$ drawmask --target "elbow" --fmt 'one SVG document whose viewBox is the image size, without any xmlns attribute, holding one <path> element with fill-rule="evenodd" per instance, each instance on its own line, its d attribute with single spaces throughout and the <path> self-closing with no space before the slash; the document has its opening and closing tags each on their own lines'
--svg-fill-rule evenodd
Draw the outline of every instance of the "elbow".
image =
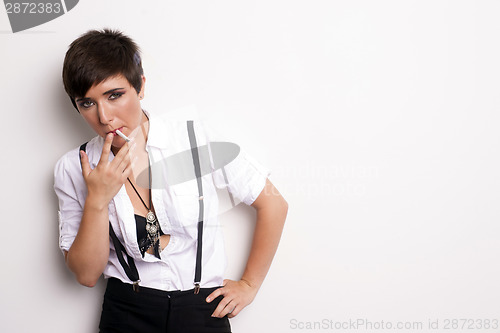
<svg viewBox="0 0 500 333">
<path fill-rule="evenodd" d="M 77 275 L 76 277 L 79 284 L 80 284 L 86 287 L 90 288 L 94 287 L 97 283 L 99 277 L 96 278 L 91 276 Z"/>
<path fill-rule="evenodd" d="M 86 287 L 92 288 L 96 285 L 101 273 L 97 274 L 97 272 L 89 272 L 89 270 L 81 267 L 75 267 L 68 262 L 67 261 L 67 265 L 71 272 L 72 271 L 75 276 L 78 283 Z"/>
<path fill-rule="evenodd" d="M 81 269 L 77 270 L 73 270 L 73 272 L 75 276 L 78 283 L 86 287 L 92 288 L 96 285 L 102 273 L 103 272 L 86 269 L 79 268 Z"/>
<path fill-rule="evenodd" d="M 66 254 L 66 264 L 69 269 L 75 276 L 78 283 L 86 287 L 90 288 L 94 287 L 102 274 L 104 267 L 100 267 L 93 264 L 83 262 L 83 263 L 73 256 L 71 251 Z"/>
<path fill-rule="evenodd" d="M 284 215 L 286 218 L 286 216 L 288 212 L 288 203 L 282 196 L 282 199 L 281 208 Z"/>
<path fill-rule="evenodd" d="M 287 201 L 283 198 L 282 197 L 280 201 L 276 206 L 276 210 L 278 214 L 279 218 L 277 218 L 281 221 L 281 225 L 284 226 L 288 212 L 288 205 Z"/>
</svg>

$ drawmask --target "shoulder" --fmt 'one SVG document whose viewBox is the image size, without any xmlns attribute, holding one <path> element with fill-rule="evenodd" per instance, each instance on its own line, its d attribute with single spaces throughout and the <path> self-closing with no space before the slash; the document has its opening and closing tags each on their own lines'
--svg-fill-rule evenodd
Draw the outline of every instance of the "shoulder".
<svg viewBox="0 0 500 333">
<path fill-rule="evenodd" d="M 65 173 L 71 173 L 78 168 L 80 168 L 79 147 L 77 147 L 62 155 L 56 163 L 54 171 L 54 175 L 56 179 L 60 176 Z"/>
</svg>

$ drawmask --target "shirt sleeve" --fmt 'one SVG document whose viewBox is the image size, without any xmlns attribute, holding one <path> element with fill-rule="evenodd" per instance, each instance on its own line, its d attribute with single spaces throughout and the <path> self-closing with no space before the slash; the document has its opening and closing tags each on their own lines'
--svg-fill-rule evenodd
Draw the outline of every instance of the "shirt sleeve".
<svg viewBox="0 0 500 333">
<path fill-rule="evenodd" d="M 83 208 L 84 198 L 86 191 L 86 186 L 81 173 L 78 150 L 72 150 L 61 158 L 56 164 L 54 172 L 54 189 L 58 198 L 59 206 L 58 216 L 59 218 L 59 246 L 62 251 L 68 251 L 72 244 L 77 234 L 83 213 Z"/>
<path fill-rule="evenodd" d="M 210 162 L 213 168 L 212 173 L 212 178 L 217 189 L 226 189 L 238 200 L 248 205 L 252 204 L 262 191 L 271 172 L 250 155 L 246 150 L 232 142 L 225 140 L 221 140 L 221 136 L 210 129 L 204 123 L 200 125 L 201 129 L 205 135 L 209 150 Z M 224 143 L 228 144 L 228 151 L 235 152 L 235 146 L 237 149 L 234 158 L 220 167 L 214 168 L 218 163 L 213 160 L 218 158 L 214 153 L 214 145 L 218 143 L 220 148 Z M 227 156 L 219 156 L 219 158 L 226 159 Z M 222 149 L 216 149 L 220 153 Z"/>
</svg>

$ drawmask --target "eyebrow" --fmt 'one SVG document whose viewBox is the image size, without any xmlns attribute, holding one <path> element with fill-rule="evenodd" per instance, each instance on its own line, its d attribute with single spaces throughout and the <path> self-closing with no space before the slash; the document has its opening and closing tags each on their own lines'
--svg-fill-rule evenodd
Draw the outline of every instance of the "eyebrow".
<svg viewBox="0 0 500 333">
<path fill-rule="evenodd" d="M 124 89 L 126 88 L 115 88 L 110 90 L 109 90 L 105 92 L 102 94 L 103 96 L 111 93 L 118 90 Z M 88 100 L 91 98 L 87 97 L 82 98 L 76 99 L 76 103 L 77 102 L 84 100 Z"/>
</svg>

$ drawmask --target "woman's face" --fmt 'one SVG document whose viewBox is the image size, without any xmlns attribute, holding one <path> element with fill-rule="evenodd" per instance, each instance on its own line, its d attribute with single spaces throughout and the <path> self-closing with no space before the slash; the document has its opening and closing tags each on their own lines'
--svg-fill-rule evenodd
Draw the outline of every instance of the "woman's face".
<svg viewBox="0 0 500 333">
<path fill-rule="evenodd" d="M 116 134 L 115 130 L 119 129 L 123 133 L 128 136 L 147 119 L 141 108 L 140 100 L 144 93 L 145 81 L 145 77 L 143 76 L 142 88 L 139 94 L 123 75 L 119 75 L 111 77 L 100 83 L 91 87 L 87 92 L 85 96 L 75 98 L 78 109 L 83 117 L 98 135 L 104 138 L 107 134 L 111 132 L 115 134 L 112 144 L 113 147 L 119 148 L 125 143 L 124 139 Z"/>
</svg>

